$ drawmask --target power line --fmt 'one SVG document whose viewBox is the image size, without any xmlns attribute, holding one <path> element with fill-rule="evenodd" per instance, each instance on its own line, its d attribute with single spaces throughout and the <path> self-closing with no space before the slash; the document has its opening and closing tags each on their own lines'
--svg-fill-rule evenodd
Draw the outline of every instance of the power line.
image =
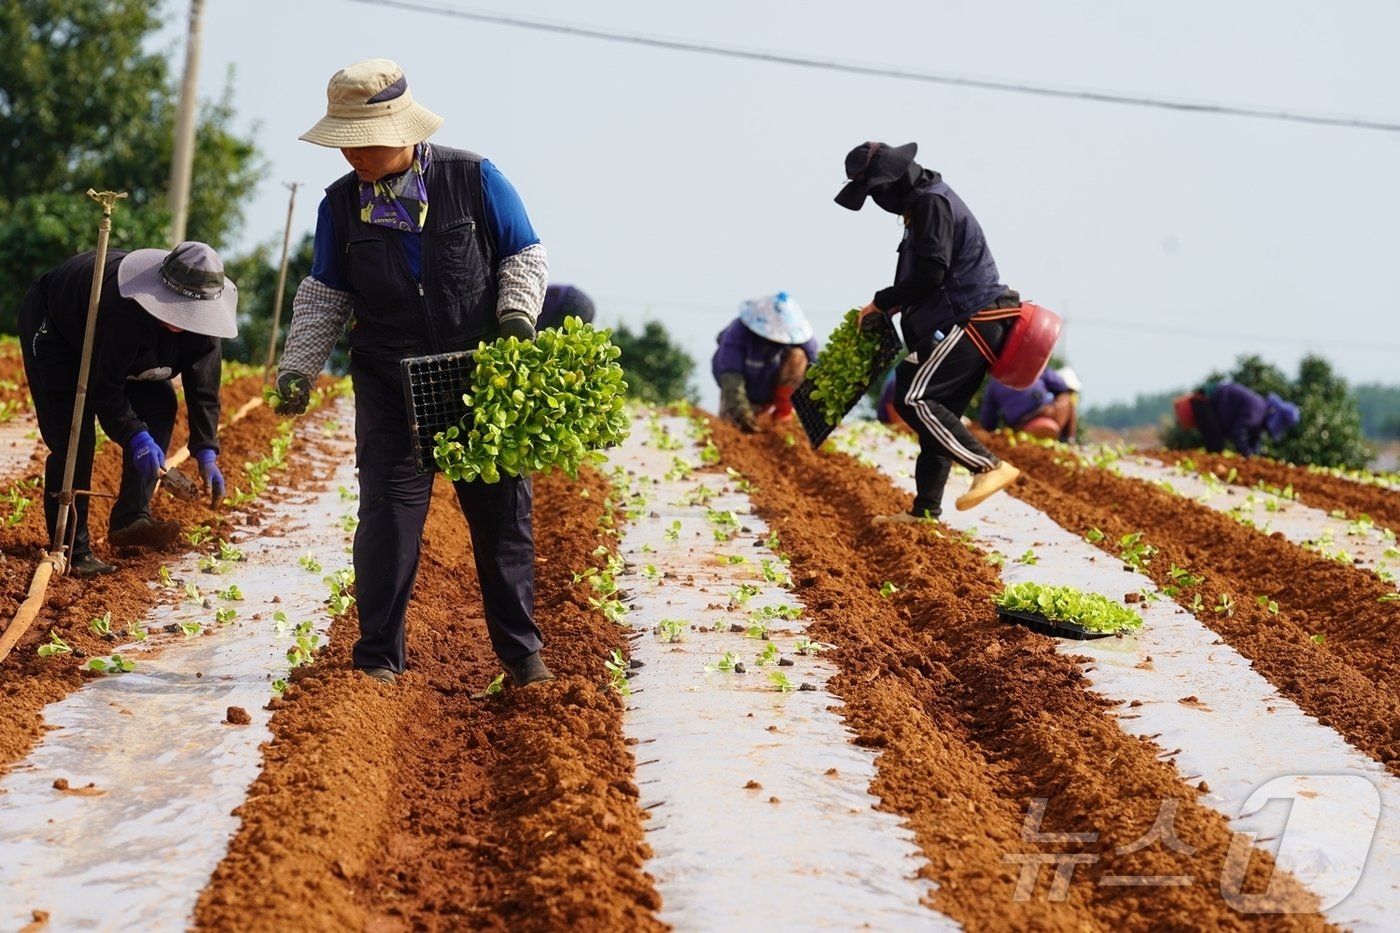
<svg viewBox="0 0 1400 933">
<path fill-rule="evenodd" d="M 1090 90 L 1059 88 L 1046 85 L 982 78 L 974 78 L 816 58 L 790 53 L 760 51 L 697 41 L 631 34 L 595 27 L 570 25 L 500 13 L 445 8 L 400 0 L 347 0 L 351 2 L 566 35 L 659 48 L 834 71 L 980 89 L 1086 101 L 1351 128 L 1400 132 L 1400 123 L 1347 116 L 1305 113 L 1287 110 L 1208 103 Z"/>
</svg>

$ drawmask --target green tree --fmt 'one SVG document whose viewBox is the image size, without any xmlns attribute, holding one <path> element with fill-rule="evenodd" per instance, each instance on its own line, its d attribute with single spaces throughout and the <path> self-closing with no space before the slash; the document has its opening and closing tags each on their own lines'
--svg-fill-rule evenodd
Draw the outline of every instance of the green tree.
<svg viewBox="0 0 1400 933">
<path fill-rule="evenodd" d="M 87 189 L 127 191 L 114 213 L 110 247 L 127 249 L 169 245 L 167 197 L 178 95 L 165 59 L 146 50 L 147 37 L 163 24 L 159 4 L 150 0 L 0 0 L 0 177 L 6 180 L 0 195 L 0 332 L 14 332 L 18 305 L 32 279 L 70 256 L 94 246 L 101 211 L 85 194 Z M 187 236 L 221 248 L 242 221 L 241 200 L 262 171 L 261 160 L 251 140 L 238 137 L 229 128 L 233 113 L 227 86 L 220 100 L 203 106 L 197 125 Z"/>
<path fill-rule="evenodd" d="M 1372 455 L 1361 432 L 1361 418 L 1356 399 L 1345 382 L 1322 356 L 1308 355 L 1300 362 L 1297 379 L 1290 380 L 1281 370 L 1256 355 L 1239 357 L 1233 372 L 1212 372 L 1205 382 L 1231 381 L 1248 387 L 1262 395 L 1272 392 L 1300 407 L 1300 422 L 1276 442 L 1265 432 L 1261 449 L 1263 455 L 1288 462 L 1325 466 L 1364 467 Z M 1173 423 L 1162 431 L 1161 442 L 1167 449 L 1189 449 L 1203 446 L 1199 432 Z"/>
<path fill-rule="evenodd" d="M 687 353 L 672 342 L 666 329 L 657 321 L 648 321 L 638 335 L 622 324 L 612 329 L 612 341 L 621 351 L 620 361 L 628 386 L 628 397 L 652 404 L 666 404 L 679 401 L 698 402 L 698 394 L 690 381 L 696 363 Z"/>
</svg>

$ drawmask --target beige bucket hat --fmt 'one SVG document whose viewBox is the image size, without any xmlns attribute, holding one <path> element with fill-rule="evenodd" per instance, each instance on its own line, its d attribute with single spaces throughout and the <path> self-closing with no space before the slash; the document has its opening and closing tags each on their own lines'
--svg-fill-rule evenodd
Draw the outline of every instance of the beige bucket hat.
<svg viewBox="0 0 1400 933">
<path fill-rule="evenodd" d="M 122 297 L 135 300 L 152 316 L 165 323 L 193 333 L 230 339 L 237 335 L 236 315 L 238 292 L 234 283 L 225 276 L 222 260 L 208 244 L 187 240 L 171 250 L 149 248 L 135 250 L 122 257 L 117 268 L 118 286 Z"/>
<path fill-rule="evenodd" d="M 327 84 L 327 114 L 299 138 L 318 145 L 334 148 L 353 148 L 373 146 L 397 147 L 414 145 L 427 139 L 442 125 L 443 118 L 414 101 L 402 69 L 391 59 L 372 59 L 353 64 L 335 73 Z"/>
</svg>

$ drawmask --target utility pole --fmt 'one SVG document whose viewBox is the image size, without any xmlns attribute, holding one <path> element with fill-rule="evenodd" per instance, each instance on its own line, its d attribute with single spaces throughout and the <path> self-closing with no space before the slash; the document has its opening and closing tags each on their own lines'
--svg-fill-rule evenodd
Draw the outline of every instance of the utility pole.
<svg viewBox="0 0 1400 933">
<path fill-rule="evenodd" d="M 299 183 L 293 182 L 283 184 L 290 189 L 290 193 L 279 274 L 276 291 L 270 336 L 265 366 L 265 381 L 272 371 L 275 356 L 280 324 L 280 315 L 287 273 L 289 257 L 289 247 L 295 198 Z"/>
<path fill-rule="evenodd" d="M 169 208 L 171 216 L 171 246 L 177 245 L 185 239 L 191 183 L 197 103 L 197 82 L 202 32 L 203 0 L 191 0 L 185 64 L 177 113 L 169 190 Z"/>
</svg>

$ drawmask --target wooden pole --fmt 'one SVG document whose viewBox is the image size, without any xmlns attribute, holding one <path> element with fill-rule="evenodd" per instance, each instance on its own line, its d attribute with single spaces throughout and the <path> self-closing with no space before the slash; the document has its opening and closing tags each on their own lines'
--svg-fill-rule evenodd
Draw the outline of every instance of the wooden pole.
<svg viewBox="0 0 1400 933">
<path fill-rule="evenodd" d="M 265 365 L 264 382 L 273 371 L 280 325 L 280 318 L 289 260 L 289 249 L 294 203 L 299 182 L 284 183 L 290 192 L 279 273 L 271 323 L 271 330 Z"/>
<path fill-rule="evenodd" d="M 171 218 L 171 247 L 177 245 L 185 239 L 191 183 L 197 106 L 197 86 L 202 34 L 203 0 L 191 0 L 185 62 L 173 144 L 172 162 L 168 201 Z"/>
</svg>

